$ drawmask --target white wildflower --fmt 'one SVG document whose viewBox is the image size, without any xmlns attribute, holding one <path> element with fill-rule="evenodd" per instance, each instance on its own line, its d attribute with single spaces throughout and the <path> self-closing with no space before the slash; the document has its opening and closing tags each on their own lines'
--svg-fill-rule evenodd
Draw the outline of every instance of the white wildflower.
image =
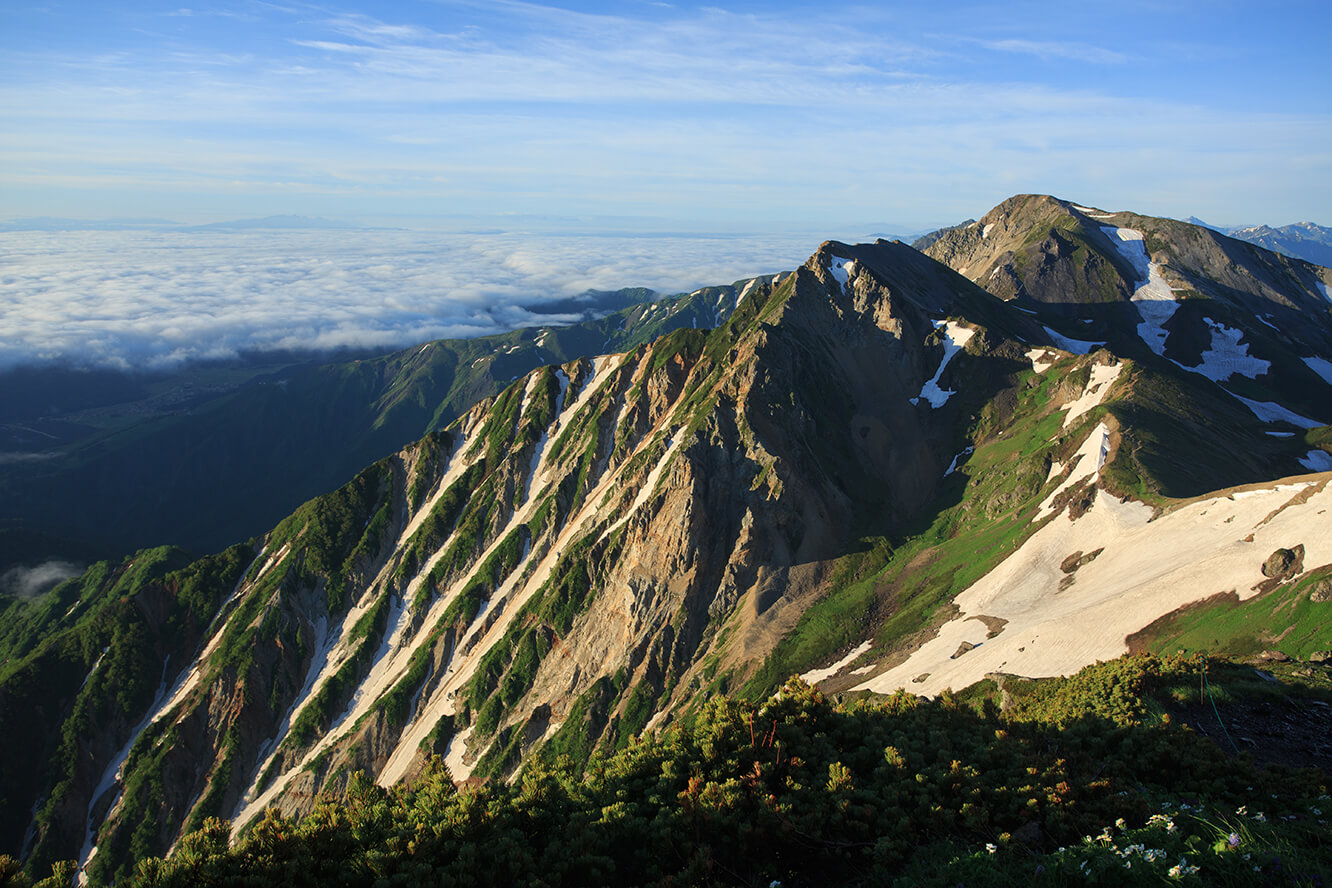
<svg viewBox="0 0 1332 888">
<path fill-rule="evenodd" d="M 1199 870 L 1198 866 L 1188 865 L 1186 858 L 1181 858 L 1180 862 L 1168 871 L 1168 875 L 1173 878 L 1179 878 L 1186 875 L 1196 874 Z"/>
</svg>

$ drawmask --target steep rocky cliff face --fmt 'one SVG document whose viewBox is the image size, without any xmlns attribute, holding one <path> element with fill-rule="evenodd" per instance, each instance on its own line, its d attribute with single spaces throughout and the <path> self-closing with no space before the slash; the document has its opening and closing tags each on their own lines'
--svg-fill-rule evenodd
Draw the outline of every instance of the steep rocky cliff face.
<svg viewBox="0 0 1332 888">
<path fill-rule="evenodd" d="M 332 493 L 308 502 L 261 539 L 190 566 L 163 565 L 148 584 L 125 588 L 107 578 L 59 588 L 42 613 L 3 638 L 15 664 L 0 670 L 0 695 L 44 657 L 58 663 L 80 727 L 53 713 L 24 762 L 50 761 L 60 732 L 88 731 L 41 781 L 6 781 L 6 829 L 40 860 L 78 855 L 92 880 L 106 880 L 214 815 L 243 831 L 270 806 L 303 813 L 319 792 L 341 792 L 354 770 L 387 785 L 411 776 L 440 754 L 455 778 L 507 778 L 531 755 L 568 756 L 576 764 L 690 713 L 715 693 L 766 694 L 798 670 L 835 688 L 937 690 L 1029 659 L 1032 671 L 1075 668 L 1192 598 L 1185 579 L 1198 558 L 1295 534 L 1332 539 L 1319 480 L 1249 498 L 1285 515 L 1261 523 L 1254 504 L 1210 537 L 1198 530 L 1205 495 L 1235 498 L 1286 476 L 1332 468 L 1329 322 L 1316 285 L 1328 271 L 1265 256 L 1221 272 L 1204 240 L 1192 248 L 1163 220 L 1093 211 L 1049 198 L 1013 198 L 972 227 L 948 231 L 927 248 L 958 271 L 899 243 L 825 244 L 795 272 L 749 284 L 711 330 L 686 327 L 628 351 L 538 368 Z M 138 683 L 117 718 L 100 715 L 97 691 L 133 643 L 124 633 L 87 642 L 83 608 L 121 599 L 154 626 L 175 620 L 187 630 L 162 634 L 133 667 L 113 671 Z M 1157 518 L 1168 532 L 1156 574 L 1129 568 L 1141 528 Z M 1303 538 L 1308 569 L 1286 579 L 1298 587 L 1332 559 L 1316 542 Z M 1157 583 L 1175 590 L 1142 607 L 1115 607 Z M 1054 649 L 1024 634 L 1079 639 Z M 1196 584 L 1205 599 L 1228 575 Z M 1259 304 L 1272 321 L 1239 316 Z M 1304 320 L 1287 335 L 1283 310 Z M 128 618 L 105 610 L 108 628 Z"/>
</svg>

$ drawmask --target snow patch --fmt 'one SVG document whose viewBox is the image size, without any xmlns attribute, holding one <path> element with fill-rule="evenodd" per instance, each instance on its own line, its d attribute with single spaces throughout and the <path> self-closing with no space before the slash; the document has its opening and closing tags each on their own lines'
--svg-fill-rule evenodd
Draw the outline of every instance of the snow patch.
<svg viewBox="0 0 1332 888">
<path fill-rule="evenodd" d="M 1272 437 L 1283 438 L 1287 438 L 1294 437 L 1295 433 L 1291 432 L 1277 431 L 1267 431 L 1265 434 Z"/>
<path fill-rule="evenodd" d="M 1159 264 L 1150 260 L 1142 231 L 1103 225 L 1101 230 L 1115 243 L 1122 256 L 1132 264 L 1139 277 L 1131 299 L 1143 321 L 1138 326 L 1138 334 L 1153 352 L 1165 358 L 1165 346 L 1170 333 L 1165 327 L 1181 304 L 1162 275 Z M 1210 346 L 1202 353 L 1200 365 L 1189 367 L 1171 359 L 1176 365 L 1221 383 L 1236 374 L 1255 378 L 1268 372 L 1271 362 L 1250 355 L 1248 346 L 1240 343 L 1244 332 L 1205 318 L 1211 331 Z"/>
<path fill-rule="evenodd" d="M 1314 482 L 1307 481 L 1275 486 L 1270 488 L 1256 488 L 1232 492 L 1227 498 L 1232 501 L 1236 501 L 1263 497 L 1273 492 L 1280 493 L 1295 493 L 1313 486 Z"/>
<path fill-rule="evenodd" d="M 102 651 L 92 665 L 84 679 L 80 687 L 81 692 L 93 675 L 97 670 L 109 649 L 109 645 L 104 647 Z"/>
<path fill-rule="evenodd" d="M 987 238 L 989 234 L 994 227 L 996 223 L 989 223 L 984 226 L 981 235 L 982 239 Z"/>
<path fill-rule="evenodd" d="M 1159 265 L 1151 261 L 1146 249 L 1143 233 L 1135 229 L 1102 226 L 1101 230 L 1111 239 L 1122 255 L 1134 268 L 1138 275 L 1136 288 L 1131 298 L 1143 321 L 1138 326 L 1139 337 L 1159 356 L 1165 357 L 1165 343 L 1170 333 L 1163 327 L 1173 316 L 1180 304 L 1161 274 Z"/>
<path fill-rule="evenodd" d="M 736 301 L 736 306 L 738 309 L 739 306 L 759 282 L 759 279 L 752 279 L 744 285 L 739 294 Z"/>
<path fill-rule="evenodd" d="M 1271 366 L 1270 362 L 1253 356 L 1249 352 L 1248 347 L 1239 341 L 1244 335 L 1243 331 L 1226 326 L 1209 318 L 1204 318 L 1211 330 L 1211 340 L 1209 348 L 1202 353 L 1200 365 L 1192 367 L 1176 364 L 1219 383 L 1227 380 L 1233 375 L 1237 374 L 1254 378 L 1267 373 Z"/>
<path fill-rule="evenodd" d="M 518 412 L 517 427 L 521 427 L 523 417 L 525 415 L 540 381 L 541 374 L 533 372 L 528 377 L 523 396 Z"/>
<path fill-rule="evenodd" d="M 529 495 L 537 481 L 539 469 L 544 461 L 550 432 L 550 424 L 542 429 L 540 437 L 535 446 L 531 460 L 525 489 Z M 555 372 L 559 386 L 554 409 L 554 416 L 558 418 L 562 415 L 565 397 L 570 383 L 569 376 L 561 369 L 557 368 Z"/>
<path fill-rule="evenodd" d="M 835 675 L 857 658 L 868 651 L 871 646 L 871 641 L 864 641 L 844 657 L 828 667 L 809 671 L 800 676 L 807 684 L 814 685 Z"/>
<path fill-rule="evenodd" d="M 1330 293 L 1327 285 L 1321 281 L 1316 281 L 1315 284 L 1318 290 L 1325 300 L 1332 304 L 1332 293 Z"/>
<path fill-rule="evenodd" d="M 1252 400 L 1236 395 L 1232 391 L 1231 395 L 1248 407 L 1256 417 L 1264 422 L 1285 422 L 1302 428 L 1309 429 L 1321 427 L 1324 423 L 1297 414 L 1274 402 Z"/>
<path fill-rule="evenodd" d="M 1083 213 L 1094 213 L 1095 209 L 1093 208 L 1080 206 L 1078 205 L 1073 205 L 1073 209 Z"/>
<path fill-rule="evenodd" d="M 1302 359 L 1306 365 L 1323 379 L 1323 380 L 1332 386 L 1332 362 L 1320 357 L 1304 357 Z"/>
<path fill-rule="evenodd" d="M 1043 347 L 1039 347 L 1028 350 L 1026 354 L 1032 364 L 1033 370 L 1037 373 L 1043 373 L 1051 367 L 1058 360 L 1058 356 L 1051 353 L 1050 349 Z"/>
<path fill-rule="evenodd" d="M 667 710 L 662 709 L 653 714 L 640 733 L 640 736 L 644 736 L 654 731 L 664 720 L 667 714 Z"/>
<path fill-rule="evenodd" d="M 466 750 L 466 745 L 474 731 L 474 727 L 470 727 L 453 735 L 449 741 L 444 756 L 444 762 L 454 780 L 463 780 L 470 776 L 471 767 L 465 764 L 463 760 Z"/>
<path fill-rule="evenodd" d="M 846 259 L 841 257 L 831 256 L 829 258 L 828 270 L 839 284 L 844 287 L 855 270 L 855 261 L 851 259 Z"/>
<path fill-rule="evenodd" d="M 1058 495 L 1078 483 L 1097 475 L 1104 464 L 1110 450 L 1109 429 L 1104 423 L 1099 423 L 1087 438 L 1074 456 L 1070 459 L 1073 469 L 1067 478 L 1052 491 L 1041 504 L 1033 521 L 1038 522 L 1054 514 L 1053 503 Z"/>
<path fill-rule="evenodd" d="M 1005 560 L 955 599 L 959 614 L 899 666 L 884 671 L 856 688 L 884 694 L 901 688 L 916 694 L 936 695 L 949 687 L 959 691 L 995 671 L 1033 677 L 1070 674 L 1096 661 L 1113 659 L 1126 652 L 1125 637 L 1181 606 L 1233 589 L 1243 600 L 1258 594 L 1264 555 L 1298 538 L 1306 545 L 1306 564 L 1332 562 L 1332 485 L 1305 484 L 1256 489 L 1243 498 L 1221 496 L 1185 505 L 1153 519 L 1153 509 L 1134 501 L 1122 502 L 1100 490 L 1091 508 L 1075 522 L 1061 515 L 1039 529 Z M 1096 559 L 1079 567 L 1070 585 L 1061 566 L 1071 553 L 1098 551 Z M 979 614 L 1007 621 L 1001 633 L 991 639 Z M 978 647 L 954 658 L 963 640 Z M 1292 499 L 1294 488 L 1305 493 L 1307 500 Z"/>
<path fill-rule="evenodd" d="M 1103 402 L 1113 383 L 1119 376 L 1123 368 L 1122 364 L 1117 363 L 1109 365 L 1096 365 L 1092 367 L 1089 379 L 1081 396 L 1066 406 L 1067 411 L 1061 428 L 1067 429 L 1076 419 Z"/>
<path fill-rule="evenodd" d="M 131 750 L 141 734 L 166 712 L 161 706 L 168 696 L 166 673 L 170 658 L 164 663 L 162 675 L 152 705 L 148 708 L 147 713 L 131 732 L 129 739 L 103 773 L 91 796 L 85 822 L 85 837 L 80 856 L 76 882 L 80 887 L 89 884 L 87 869 L 97 852 L 97 847 L 94 843 L 95 829 L 93 822 L 93 811 L 102 797 L 115 788 L 116 792 L 112 803 L 107 809 L 103 822 L 119 807 L 121 795 L 120 785 L 124 777 L 123 770 Z"/>
<path fill-rule="evenodd" d="M 1307 455 L 1299 460 L 1301 465 L 1315 472 L 1325 472 L 1332 471 L 1332 455 L 1322 450 L 1310 450 Z"/>
<path fill-rule="evenodd" d="M 1078 355 L 1084 355 L 1104 345 L 1104 342 L 1094 342 L 1078 340 L 1063 336 L 1047 326 L 1041 327 L 1056 346 L 1067 352 Z"/>
<path fill-rule="evenodd" d="M 656 464 L 650 471 L 637 492 L 632 504 L 612 523 L 608 525 L 601 535 L 603 539 L 619 528 L 641 507 L 645 504 L 655 490 L 660 476 L 672 459 L 684 436 L 668 439 L 666 449 Z"/>
<path fill-rule="evenodd" d="M 974 452 L 974 447 L 968 446 L 954 456 L 943 476 L 946 477 L 956 471 L 961 461 L 965 457 Z"/>
<path fill-rule="evenodd" d="M 452 485 L 473 462 L 465 457 L 468 441 L 464 430 L 447 458 L 446 469 L 435 489 L 412 517 L 400 535 L 395 549 L 400 549 L 409 542 L 433 511 L 438 502 Z"/>
<path fill-rule="evenodd" d="M 945 391 L 938 384 L 942 374 L 952 359 L 961 351 L 974 335 L 975 331 L 953 321 L 936 321 L 933 326 L 944 329 L 944 355 L 932 378 L 924 384 L 918 397 L 912 400 L 913 405 L 923 398 L 934 408 L 942 407 L 955 391 Z"/>
</svg>

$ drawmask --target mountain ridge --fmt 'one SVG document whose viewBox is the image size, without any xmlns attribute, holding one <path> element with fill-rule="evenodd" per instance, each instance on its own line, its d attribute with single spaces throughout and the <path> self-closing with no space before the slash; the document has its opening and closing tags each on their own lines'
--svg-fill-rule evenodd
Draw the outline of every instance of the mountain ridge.
<svg viewBox="0 0 1332 888">
<path fill-rule="evenodd" d="M 1244 519 L 1219 523 L 1221 545 L 1247 548 L 1232 576 L 1262 572 L 1265 545 L 1303 544 L 1306 563 L 1263 594 L 1304 595 L 1332 566 L 1318 534 L 1327 475 L 1286 482 L 1313 453 L 1330 453 L 1325 380 L 1306 359 L 1326 360 L 1327 313 L 1305 283 L 1279 308 L 1307 320 L 1287 341 L 1312 353 L 1280 363 L 1261 346 L 1263 321 L 1238 316 L 1277 279 L 1303 281 L 1315 271 L 1253 253 L 1252 292 L 1185 290 L 1171 317 L 1200 301 L 1199 319 L 1222 313 L 1244 335 L 1222 338 L 1234 369 L 1220 383 L 1183 361 L 1177 324 L 1161 349 L 1135 298 L 1151 269 L 1106 234 L 1090 208 L 1024 195 L 932 243 L 958 270 L 898 243 L 824 244 L 793 273 L 745 285 L 728 316 L 708 332 L 686 327 L 622 353 L 538 368 L 330 494 L 309 501 L 262 538 L 195 563 L 166 550 L 61 586 L 30 617 L 28 638 L 12 636 L 0 675 L 0 719 L 57 672 L 75 716 L 45 715 L 44 738 L 10 750 L 11 786 L 49 760 L 59 780 L 32 820 L 32 860 L 51 861 L 73 848 L 101 881 L 216 815 L 240 832 L 271 802 L 292 815 L 311 811 L 317 792 L 343 792 L 357 769 L 388 785 L 420 772 L 439 754 L 454 777 L 509 777 L 537 750 L 578 763 L 688 715 L 719 693 L 762 699 L 795 672 L 828 666 L 827 687 L 911 685 L 920 662 L 974 670 L 1025 630 L 1016 611 L 992 614 L 965 597 L 999 584 L 991 602 L 1029 594 L 1001 577 L 1042 546 L 1032 599 L 1063 602 L 1062 632 L 1092 612 L 1072 607 L 1096 587 L 1113 600 L 1138 586 L 1095 587 L 1095 576 L 1134 550 L 1080 542 L 1098 523 L 1124 512 L 1164 533 L 1252 485 L 1281 499 L 1242 498 Z M 1142 234 L 1143 262 L 1215 282 L 1210 249 L 1186 249 L 1192 229 L 1107 213 Z M 1108 335 L 1102 347 L 1056 332 L 1087 320 Z M 122 672 L 126 689 L 114 715 L 98 692 Z M 989 292 L 966 273 L 981 277 L 1011 275 L 1012 291 Z M 1207 600 L 1213 582 L 1175 580 L 1181 592 Z M 90 722 L 110 729 L 84 739 L 64 726 Z M 1144 626 L 1177 607 L 1173 599 L 1140 614 Z"/>
<path fill-rule="evenodd" d="M 631 347 L 681 326 L 714 326 L 731 311 L 738 293 L 755 278 L 649 301 L 650 290 L 626 290 L 609 296 L 632 303 L 599 318 L 567 326 L 547 325 L 469 340 L 445 340 L 346 361 L 257 368 L 257 378 L 217 393 L 205 381 L 189 386 L 195 397 L 170 399 L 158 415 L 150 413 L 152 386 L 116 373 L 89 380 L 73 372 L 51 397 L 82 398 L 53 418 L 41 416 L 46 403 L 35 401 L 28 410 L 21 391 L 42 392 L 30 373 L 14 373 L 12 418 L 4 430 L 29 429 L 26 439 L 42 449 L 0 466 L 0 521 L 62 541 L 72 560 L 88 550 L 109 554 L 166 543 L 206 553 L 268 528 L 309 497 L 336 487 L 369 463 L 446 424 L 481 397 L 497 392 L 514 378 L 546 363 Z M 78 410 L 100 411 L 101 402 L 86 403 L 89 390 L 137 400 L 124 407 L 131 419 L 98 431 Z M 216 504 L 205 512 L 192 507 L 200 500 Z M 64 426 L 80 427 L 67 444 Z"/>
<path fill-rule="evenodd" d="M 1266 225 L 1250 226 L 1231 229 L 1228 234 L 1232 237 L 1254 243 L 1267 249 L 1303 259 L 1324 266 L 1332 265 L 1332 229 L 1309 222 L 1299 222 L 1274 228 Z"/>
</svg>

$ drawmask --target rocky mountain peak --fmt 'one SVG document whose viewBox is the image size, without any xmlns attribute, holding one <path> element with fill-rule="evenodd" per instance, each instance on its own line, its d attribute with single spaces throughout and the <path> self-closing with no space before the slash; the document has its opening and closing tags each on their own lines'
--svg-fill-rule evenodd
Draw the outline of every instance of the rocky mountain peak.
<svg viewBox="0 0 1332 888">
<path fill-rule="evenodd" d="M 186 829 L 219 815 L 243 832 L 270 806 L 304 814 L 320 792 L 342 792 L 357 769 L 386 786 L 413 775 L 439 754 L 455 779 L 509 779 L 532 755 L 565 756 L 576 765 L 680 718 L 718 694 L 766 695 L 799 670 L 833 688 L 940 690 L 991 673 L 1049 674 L 1122 650 L 1124 638 L 1176 607 L 1245 584 L 1274 548 L 1303 546 L 1307 565 L 1332 564 L 1325 478 L 1275 481 L 1325 464 L 1332 350 L 1322 346 L 1306 267 L 1177 222 L 1096 210 L 1042 195 L 1019 195 L 918 251 L 897 242 L 824 243 L 795 271 L 693 298 L 734 308 L 608 354 L 588 354 L 525 372 L 436 432 L 376 462 L 339 489 L 311 500 L 259 539 L 191 565 L 141 560 L 59 589 L 43 612 L 61 639 L 10 668 L 34 688 L 46 668 L 83 725 L 105 707 L 103 674 L 114 667 L 135 691 L 94 742 L 50 754 L 59 787 L 24 786 L 23 811 L 44 792 L 55 793 L 31 823 L 37 854 L 79 856 L 102 879 L 125 871 L 135 849 L 167 850 Z M 1195 544 L 1227 567 L 1197 586 Z M 42 754 L 26 747 L 13 760 L 35 774 Z M 63 723 L 48 715 L 41 734 L 54 749 Z M 108 661 L 42 664 L 105 649 Z M 641 307 L 641 315 L 682 310 L 677 305 Z M 1213 248 L 1236 263 L 1225 272 Z"/>
</svg>

